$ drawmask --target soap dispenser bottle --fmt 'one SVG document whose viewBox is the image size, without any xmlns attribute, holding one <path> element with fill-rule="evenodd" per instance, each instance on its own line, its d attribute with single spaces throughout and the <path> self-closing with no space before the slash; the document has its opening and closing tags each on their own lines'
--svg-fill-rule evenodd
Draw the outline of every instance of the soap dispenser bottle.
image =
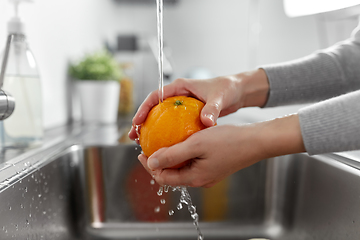
<svg viewBox="0 0 360 240">
<path fill-rule="evenodd" d="M 33 54 L 29 48 L 24 31 L 24 25 L 18 15 L 18 7 L 21 2 L 31 2 L 27 0 L 9 0 L 14 4 L 15 14 L 8 23 L 8 34 L 12 36 L 3 85 L 3 89 L 11 94 L 15 99 L 15 108 L 13 114 L 7 119 L 0 122 L 0 148 L 8 147 L 23 148 L 35 146 L 41 144 L 43 137 L 42 104 L 42 100 L 41 83 L 35 59 Z"/>
</svg>

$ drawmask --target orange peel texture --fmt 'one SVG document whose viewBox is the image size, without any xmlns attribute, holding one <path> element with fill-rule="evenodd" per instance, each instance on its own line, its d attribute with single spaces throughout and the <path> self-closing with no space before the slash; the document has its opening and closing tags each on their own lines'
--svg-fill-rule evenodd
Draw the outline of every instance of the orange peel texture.
<svg viewBox="0 0 360 240">
<path fill-rule="evenodd" d="M 204 106 L 204 103 L 192 97 L 180 96 L 174 96 L 166 99 L 151 109 L 145 121 L 141 126 L 139 140 L 143 153 L 148 157 L 161 148 L 165 147 L 169 147 L 186 139 L 194 133 L 207 127 L 201 122 L 200 115 L 201 111 Z M 177 168 L 181 166 L 174 166 Z"/>
</svg>

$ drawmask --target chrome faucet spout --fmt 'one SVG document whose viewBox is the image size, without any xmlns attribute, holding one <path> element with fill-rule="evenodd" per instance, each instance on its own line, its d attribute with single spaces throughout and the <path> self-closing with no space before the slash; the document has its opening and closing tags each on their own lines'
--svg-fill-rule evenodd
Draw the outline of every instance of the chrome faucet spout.
<svg viewBox="0 0 360 240">
<path fill-rule="evenodd" d="M 0 120 L 3 120 L 9 117 L 13 112 L 15 108 L 15 99 L 8 93 L 3 90 L 2 89 L 4 81 L 6 69 L 10 47 L 12 41 L 14 36 L 14 34 L 9 34 L 7 39 L 6 46 L 3 58 L 1 70 L 0 75 Z"/>
</svg>

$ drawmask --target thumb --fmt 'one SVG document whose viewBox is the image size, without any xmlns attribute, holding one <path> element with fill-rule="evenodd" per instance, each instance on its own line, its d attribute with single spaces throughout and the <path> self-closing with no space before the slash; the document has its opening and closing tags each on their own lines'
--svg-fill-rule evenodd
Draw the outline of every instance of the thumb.
<svg viewBox="0 0 360 240">
<path fill-rule="evenodd" d="M 206 103 L 201 112 L 201 120 L 204 125 L 208 127 L 213 126 L 215 125 L 218 118 L 222 109 L 222 98 L 220 97 L 213 99 L 210 101 Z"/>
<path fill-rule="evenodd" d="M 191 137 L 183 142 L 179 143 L 167 148 L 160 149 L 154 153 L 148 158 L 147 165 L 149 169 L 153 170 L 171 168 L 180 168 L 188 164 L 191 159 L 198 157 L 198 149 L 191 147 Z"/>
</svg>

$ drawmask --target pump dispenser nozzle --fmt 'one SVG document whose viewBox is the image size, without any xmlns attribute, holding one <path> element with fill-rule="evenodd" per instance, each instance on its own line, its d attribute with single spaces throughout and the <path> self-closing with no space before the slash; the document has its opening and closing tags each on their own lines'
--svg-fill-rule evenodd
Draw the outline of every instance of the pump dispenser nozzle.
<svg viewBox="0 0 360 240">
<path fill-rule="evenodd" d="M 11 1 L 9 2 L 14 4 L 14 15 L 10 20 L 8 23 L 8 30 L 9 34 L 23 34 L 24 32 L 24 25 L 19 16 L 19 7 L 20 3 L 25 2 L 33 2 L 30 0 L 8 0 Z"/>
</svg>

